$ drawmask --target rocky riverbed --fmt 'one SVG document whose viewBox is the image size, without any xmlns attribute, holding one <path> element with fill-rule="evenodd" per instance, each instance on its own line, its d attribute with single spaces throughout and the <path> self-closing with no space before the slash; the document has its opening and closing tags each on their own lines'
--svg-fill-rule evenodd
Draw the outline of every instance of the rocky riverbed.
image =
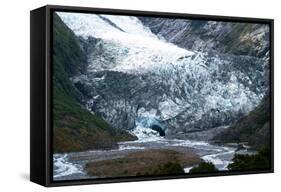
<svg viewBox="0 0 281 192">
<path fill-rule="evenodd" d="M 65 180 L 102 177 L 119 177 L 137 174 L 139 169 L 149 166 L 147 163 L 149 161 L 154 162 L 150 164 L 157 166 L 159 162 L 164 163 L 172 161 L 179 162 L 187 174 L 191 167 L 195 166 L 202 161 L 208 161 L 213 163 L 218 170 L 227 170 L 227 166 L 231 161 L 235 152 L 236 154 L 237 145 L 233 144 L 226 146 L 215 145 L 202 141 L 172 139 L 168 139 L 161 137 L 152 137 L 153 139 L 149 138 L 145 138 L 134 141 L 123 142 L 119 143 L 119 148 L 112 150 L 96 150 L 63 154 L 54 154 L 54 180 Z M 249 149 L 244 149 L 238 153 L 252 153 Z M 141 157 L 138 161 L 136 157 Z M 118 172 L 114 169 L 118 168 Z M 146 165 L 148 166 L 143 166 L 142 164 Z M 95 172 L 98 175 L 94 175 Z"/>
</svg>

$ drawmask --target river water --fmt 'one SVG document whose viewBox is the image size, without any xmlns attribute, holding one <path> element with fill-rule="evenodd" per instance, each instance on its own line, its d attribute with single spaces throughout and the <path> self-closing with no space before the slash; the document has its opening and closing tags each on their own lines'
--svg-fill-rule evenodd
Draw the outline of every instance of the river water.
<svg viewBox="0 0 281 192">
<path fill-rule="evenodd" d="M 90 178 L 94 178 L 94 177 L 87 175 L 84 169 L 85 164 L 90 161 L 98 161 L 102 160 L 118 158 L 123 157 L 128 154 L 133 152 L 150 149 L 169 149 L 178 151 L 182 152 L 187 151 L 192 151 L 199 155 L 203 160 L 211 162 L 215 165 L 218 170 L 227 170 L 227 166 L 231 161 L 236 151 L 236 147 L 214 145 L 203 141 L 184 140 L 176 139 L 167 139 L 159 136 L 157 137 L 151 137 L 143 138 L 135 141 L 119 142 L 119 149 L 107 150 L 94 150 L 81 152 L 77 152 L 64 154 L 54 154 L 53 158 L 54 164 L 54 169 L 53 176 L 54 180 L 68 180 Z M 192 167 L 185 167 L 184 169 L 187 174 Z"/>
</svg>

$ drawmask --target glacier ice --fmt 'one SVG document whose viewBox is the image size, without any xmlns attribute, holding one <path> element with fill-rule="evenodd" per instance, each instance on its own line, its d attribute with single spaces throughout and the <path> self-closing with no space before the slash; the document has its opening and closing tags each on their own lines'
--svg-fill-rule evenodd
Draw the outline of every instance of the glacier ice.
<svg viewBox="0 0 281 192">
<path fill-rule="evenodd" d="M 137 124 L 136 119 L 140 117 L 152 117 L 161 121 L 170 127 L 187 131 L 192 129 L 196 130 L 202 128 L 225 125 L 241 115 L 249 112 L 259 103 L 267 91 L 266 80 L 266 69 L 269 61 L 247 56 L 237 56 L 218 53 L 214 54 L 188 50 L 177 46 L 152 33 L 137 17 L 58 12 L 58 14 L 67 26 L 86 41 L 90 36 L 98 41 L 93 45 L 93 51 L 89 56 L 88 73 L 73 78 L 74 83 L 80 82 L 89 89 L 90 99 L 88 97 L 87 108 L 92 111 L 98 112 L 111 124 L 119 128 L 131 129 L 133 123 L 136 127 L 136 133 L 140 138 L 147 134 L 151 136 L 157 134 Z M 95 75 L 102 72 L 100 76 Z"/>
</svg>

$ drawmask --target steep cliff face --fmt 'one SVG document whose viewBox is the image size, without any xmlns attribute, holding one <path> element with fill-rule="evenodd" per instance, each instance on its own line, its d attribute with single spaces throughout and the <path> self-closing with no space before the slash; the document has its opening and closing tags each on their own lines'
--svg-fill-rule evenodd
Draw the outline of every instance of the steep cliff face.
<svg viewBox="0 0 281 192">
<path fill-rule="evenodd" d="M 259 57 L 263 57 L 269 50 L 269 29 L 268 25 L 256 24 L 229 22 L 207 21 L 203 20 L 170 19 L 164 18 L 158 18 L 140 17 L 139 19 L 142 21 L 144 25 L 150 28 L 153 33 L 163 38 L 169 42 L 173 43 L 181 47 L 191 50 L 195 50 L 203 52 L 216 51 L 216 52 Z"/>
<path fill-rule="evenodd" d="M 256 107 L 264 96 L 268 88 L 268 49 L 267 30 L 266 26 L 247 24 L 214 22 L 144 18 L 87 14 L 59 13 L 61 18 L 80 40 L 81 45 L 86 52 L 88 65 L 86 70 L 82 74 L 70 76 L 71 81 L 84 97 L 82 102 L 91 113 L 106 120 L 110 125 L 120 129 L 131 130 L 137 127 L 151 128 L 156 126 L 164 130 L 167 136 L 174 136 L 230 124 Z M 254 51 L 255 43 L 259 45 Z"/>
</svg>

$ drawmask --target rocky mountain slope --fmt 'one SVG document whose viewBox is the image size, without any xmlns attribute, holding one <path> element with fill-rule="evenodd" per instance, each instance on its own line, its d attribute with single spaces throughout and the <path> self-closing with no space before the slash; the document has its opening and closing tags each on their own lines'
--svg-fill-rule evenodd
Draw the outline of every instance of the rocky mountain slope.
<svg viewBox="0 0 281 192">
<path fill-rule="evenodd" d="M 269 126 L 270 122 L 270 97 L 267 95 L 257 107 L 247 115 L 240 118 L 237 122 L 227 129 L 213 138 L 221 142 L 245 142 L 252 146 L 253 146 L 257 149 L 262 149 L 270 146 L 270 130 Z"/>
<path fill-rule="evenodd" d="M 164 39 L 181 47 L 191 50 L 195 50 L 203 52 L 216 51 L 216 52 L 259 57 L 263 57 L 269 51 L 269 29 L 267 25 L 259 24 L 242 23 L 234 22 L 224 22 L 200 20 L 173 19 L 165 18 L 160 18 L 140 17 L 139 19 L 143 22 L 145 26 L 149 27 L 153 33 L 164 38 Z"/>
</svg>

